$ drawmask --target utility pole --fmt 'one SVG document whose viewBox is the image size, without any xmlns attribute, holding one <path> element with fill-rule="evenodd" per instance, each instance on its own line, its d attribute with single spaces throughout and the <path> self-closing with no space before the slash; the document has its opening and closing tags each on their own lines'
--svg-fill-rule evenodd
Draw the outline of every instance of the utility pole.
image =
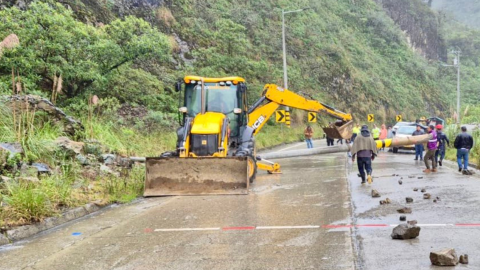
<svg viewBox="0 0 480 270">
<path fill-rule="evenodd" d="M 285 14 L 300 12 L 311 8 L 307 7 L 309 8 L 304 8 L 296 10 L 284 11 L 286 10 L 282 9 L 282 37 L 283 57 L 283 63 L 284 83 L 283 85 L 284 89 L 288 89 L 288 77 L 287 70 L 286 47 L 285 26 Z M 289 129 L 290 127 L 290 111 L 288 106 L 285 107 L 286 113 L 286 124 Z"/>
<path fill-rule="evenodd" d="M 454 62 L 454 64 L 452 65 L 445 65 L 445 64 L 442 66 L 451 67 L 455 67 L 457 70 L 457 106 L 456 113 L 457 115 L 456 120 L 456 124 L 459 125 L 461 121 L 460 120 L 460 108 L 461 110 L 460 101 L 460 59 L 461 51 L 459 50 L 452 50 L 451 53 L 455 55 Z"/>
</svg>

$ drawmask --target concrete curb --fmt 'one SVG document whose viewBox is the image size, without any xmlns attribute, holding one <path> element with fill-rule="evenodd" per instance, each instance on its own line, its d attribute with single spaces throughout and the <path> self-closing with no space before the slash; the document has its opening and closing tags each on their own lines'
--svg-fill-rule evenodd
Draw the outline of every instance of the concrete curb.
<svg viewBox="0 0 480 270">
<path fill-rule="evenodd" d="M 0 234 L 0 246 L 14 242 L 34 235 L 38 233 L 55 227 L 76 219 L 83 217 L 87 215 L 95 212 L 101 209 L 105 206 L 94 203 L 89 203 L 84 206 L 79 207 L 75 208 L 63 213 L 57 217 L 50 217 L 41 222 L 34 224 L 21 226 L 8 230 L 2 234 Z"/>
</svg>

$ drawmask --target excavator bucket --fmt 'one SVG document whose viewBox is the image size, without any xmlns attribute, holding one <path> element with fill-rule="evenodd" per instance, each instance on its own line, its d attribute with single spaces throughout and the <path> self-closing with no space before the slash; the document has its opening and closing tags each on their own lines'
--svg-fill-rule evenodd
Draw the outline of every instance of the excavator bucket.
<svg viewBox="0 0 480 270">
<path fill-rule="evenodd" d="M 249 182 L 248 178 L 249 172 L 247 157 L 225 157 L 221 158 L 209 157 L 187 158 L 146 158 L 146 175 L 144 197 L 155 196 L 188 195 L 209 195 L 232 194 L 248 194 Z"/>
<path fill-rule="evenodd" d="M 352 131 L 354 124 L 353 120 L 347 122 L 339 121 L 329 124 L 329 126 L 323 128 L 323 129 L 325 133 L 329 138 L 338 139 L 350 139 L 352 136 Z"/>
</svg>

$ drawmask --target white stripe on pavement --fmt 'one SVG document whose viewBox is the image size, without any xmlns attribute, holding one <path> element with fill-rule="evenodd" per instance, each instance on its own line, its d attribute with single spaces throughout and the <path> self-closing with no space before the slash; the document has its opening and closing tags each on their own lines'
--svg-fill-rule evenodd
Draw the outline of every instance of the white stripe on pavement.
<svg viewBox="0 0 480 270">
<path fill-rule="evenodd" d="M 262 229 L 266 230 L 271 229 L 313 229 L 320 228 L 320 226 L 316 225 L 305 225 L 301 226 L 257 226 L 256 229 Z"/>
<path fill-rule="evenodd" d="M 181 228 L 163 229 L 156 229 L 153 231 L 158 232 L 164 232 L 181 231 L 213 231 L 222 229 L 218 227 L 217 227 L 215 228 Z"/>
</svg>

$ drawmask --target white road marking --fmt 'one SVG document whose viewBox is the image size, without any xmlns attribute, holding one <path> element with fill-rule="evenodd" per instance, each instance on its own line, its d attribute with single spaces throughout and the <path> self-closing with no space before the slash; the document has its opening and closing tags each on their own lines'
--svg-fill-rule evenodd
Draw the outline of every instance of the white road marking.
<svg viewBox="0 0 480 270">
<path fill-rule="evenodd" d="M 261 230 L 261 229 L 265 230 L 274 229 L 313 229 L 320 228 L 320 226 L 316 225 L 306 225 L 302 226 L 258 226 L 255 228 Z"/>
<path fill-rule="evenodd" d="M 222 228 L 218 227 L 216 228 L 180 228 L 162 229 L 157 229 L 153 230 L 156 232 L 166 232 L 183 231 L 212 231 L 219 230 Z"/>
</svg>

